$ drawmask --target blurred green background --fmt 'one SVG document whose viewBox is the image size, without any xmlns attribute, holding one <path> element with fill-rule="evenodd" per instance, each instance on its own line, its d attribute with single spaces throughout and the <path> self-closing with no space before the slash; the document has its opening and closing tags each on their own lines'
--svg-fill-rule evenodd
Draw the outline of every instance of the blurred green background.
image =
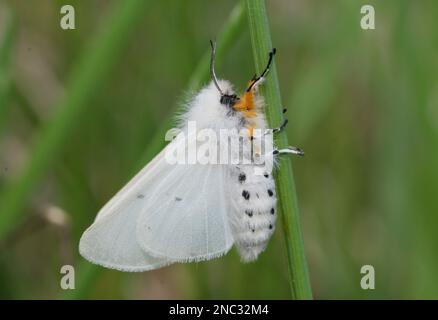
<svg viewBox="0 0 438 320">
<path fill-rule="evenodd" d="M 254 73 L 251 45 L 245 13 L 236 1 L 72 0 L 1 0 L 0 10 L 0 298 L 128 298 L 139 299 L 180 298 L 290 298 L 284 240 L 279 228 L 265 253 L 253 264 L 242 264 L 234 251 L 220 259 L 194 264 L 179 264 L 155 271 L 133 274 L 118 272 L 91 265 L 78 255 L 78 241 L 81 234 L 93 220 L 99 208 L 164 145 L 163 130 L 170 128 L 175 110 L 187 91 L 205 83 L 210 39 L 217 37 L 223 47 L 218 56 L 218 74 L 233 81 L 241 91 Z M 331 1 L 273 0 L 268 5 L 273 42 L 278 51 L 276 61 L 284 104 L 289 108 L 289 142 L 305 149 L 307 157 L 293 160 L 305 244 L 314 296 L 319 299 L 356 298 L 388 299 L 401 298 L 438 298 L 438 3 L 434 1 L 385 0 L 335 0 Z M 65 291 L 60 288 L 60 267 L 65 264 L 74 265 L 76 272 L 76 290 Z M 376 289 L 365 291 L 360 288 L 360 267 L 368 264 L 376 268 Z M 73 4 L 76 10 L 76 30 L 62 30 L 59 26 L 63 4 Z M 372 4 L 376 11 L 376 30 L 360 29 L 361 5 Z M 231 15 L 232 27 L 227 29 Z"/>
</svg>

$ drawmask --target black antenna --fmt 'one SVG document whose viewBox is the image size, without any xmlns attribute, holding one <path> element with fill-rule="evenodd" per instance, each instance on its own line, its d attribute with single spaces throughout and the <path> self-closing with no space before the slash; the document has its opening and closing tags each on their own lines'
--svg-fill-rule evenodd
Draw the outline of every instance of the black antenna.
<svg viewBox="0 0 438 320">
<path fill-rule="evenodd" d="M 211 40 L 210 39 L 211 49 L 212 47 L 211 58 L 211 63 L 210 67 L 211 71 L 211 76 L 214 83 L 218 90 L 222 97 L 224 95 L 218 84 L 218 83 L 215 71 L 215 64 L 216 46 L 216 42 L 214 42 Z"/>
<path fill-rule="evenodd" d="M 273 60 L 273 56 L 275 55 L 276 51 L 276 50 L 274 47 L 270 53 L 269 51 L 269 59 L 267 64 L 264 70 L 260 76 L 258 77 L 253 78 L 253 83 L 248 87 L 247 92 L 251 91 L 251 90 L 255 84 L 259 81 L 264 78 L 269 71 Z"/>
</svg>

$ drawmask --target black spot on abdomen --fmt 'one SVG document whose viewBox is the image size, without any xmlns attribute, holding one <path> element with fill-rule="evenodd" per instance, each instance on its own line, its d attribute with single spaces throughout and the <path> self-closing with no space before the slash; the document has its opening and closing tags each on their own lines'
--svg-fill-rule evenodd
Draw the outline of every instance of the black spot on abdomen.
<svg viewBox="0 0 438 320">
<path fill-rule="evenodd" d="M 249 200 L 250 196 L 250 194 L 247 190 L 243 190 L 242 195 L 242 196 L 245 200 Z"/>
</svg>

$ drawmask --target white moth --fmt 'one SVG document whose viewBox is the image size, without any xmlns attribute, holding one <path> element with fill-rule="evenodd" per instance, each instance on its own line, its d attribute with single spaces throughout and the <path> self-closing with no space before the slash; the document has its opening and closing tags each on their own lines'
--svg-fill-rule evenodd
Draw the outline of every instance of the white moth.
<svg viewBox="0 0 438 320">
<path fill-rule="evenodd" d="M 263 81 L 269 70 L 275 51 L 270 52 L 267 67 L 261 75 L 252 79 L 246 91 L 239 98 L 234 92 L 230 83 L 224 80 L 217 80 L 214 69 L 215 46 L 212 42 L 212 55 L 211 64 L 212 82 L 198 93 L 189 104 L 187 110 L 181 118 L 180 135 L 186 135 L 186 139 L 174 139 L 121 190 L 101 209 L 92 225 L 84 232 L 79 245 L 80 254 L 92 263 L 123 271 L 143 271 L 155 269 L 174 263 L 208 260 L 224 255 L 235 245 L 243 262 L 254 261 L 266 247 L 275 227 L 277 198 L 271 169 L 264 164 L 255 163 L 254 156 L 260 157 L 264 145 L 255 143 L 267 136 L 271 137 L 283 129 L 287 122 L 275 129 L 268 129 L 263 111 L 264 103 L 258 92 L 258 87 Z M 197 129 L 209 129 L 216 133 L 228 129 L 243 148 L 243 156 L 252 160 L 248 162 L 204 164 L 198 162 L 181 164 L 169 162 L 169 154 L 182 150 L 190 159 L 189 145 L 194 139 L 188 132 L 190 122 L 196 123 Z M 270 156 L 288 153 L 303 155 L 301 149 L 290 147 L 285 149 L 269 151 Z M 216 147 L 220 143 L 211 138 L 204 145 Z M 257 136 L 253 134 L 257 130 L 263 133 Z"/>
</svg>

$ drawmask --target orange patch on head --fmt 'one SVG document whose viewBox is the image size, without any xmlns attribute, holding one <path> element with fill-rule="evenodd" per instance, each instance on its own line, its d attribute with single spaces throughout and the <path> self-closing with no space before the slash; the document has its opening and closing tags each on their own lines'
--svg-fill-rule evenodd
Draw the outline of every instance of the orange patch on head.
<svg viewBox="0 0 438 320">
<path fill-rule="evenodd" d="M 256 116 L 254 100 L 254 94 L 252 90 L 250 91 L 245 91 L 239 99 L 237 103 L 233 106 L 236 111 L 239 111 L 243 113 L 245 117 L 249 117 L 248 118 Z M 250 81 L 249 84 L 250 84 L 254 81 Z"/>
<path fill-rule="evenodd" d="M 233 105 L 233 108 L 237 111 L 241 112 L 245 118 L 253 118 L 257 116 L 257 112 L 255 108 L 254 97 L 254 90 L 249 90 L 251 91 L 246 91 L 240 96 L 238 101 Z M 248 127 L 247 125 L 247 127 L 249 136 L 251 137 L 253 136 L 254 126 L 250 120 Z M 255 82 L 252 80 L 248 83 L 248 87 Z"/>
</svg>

